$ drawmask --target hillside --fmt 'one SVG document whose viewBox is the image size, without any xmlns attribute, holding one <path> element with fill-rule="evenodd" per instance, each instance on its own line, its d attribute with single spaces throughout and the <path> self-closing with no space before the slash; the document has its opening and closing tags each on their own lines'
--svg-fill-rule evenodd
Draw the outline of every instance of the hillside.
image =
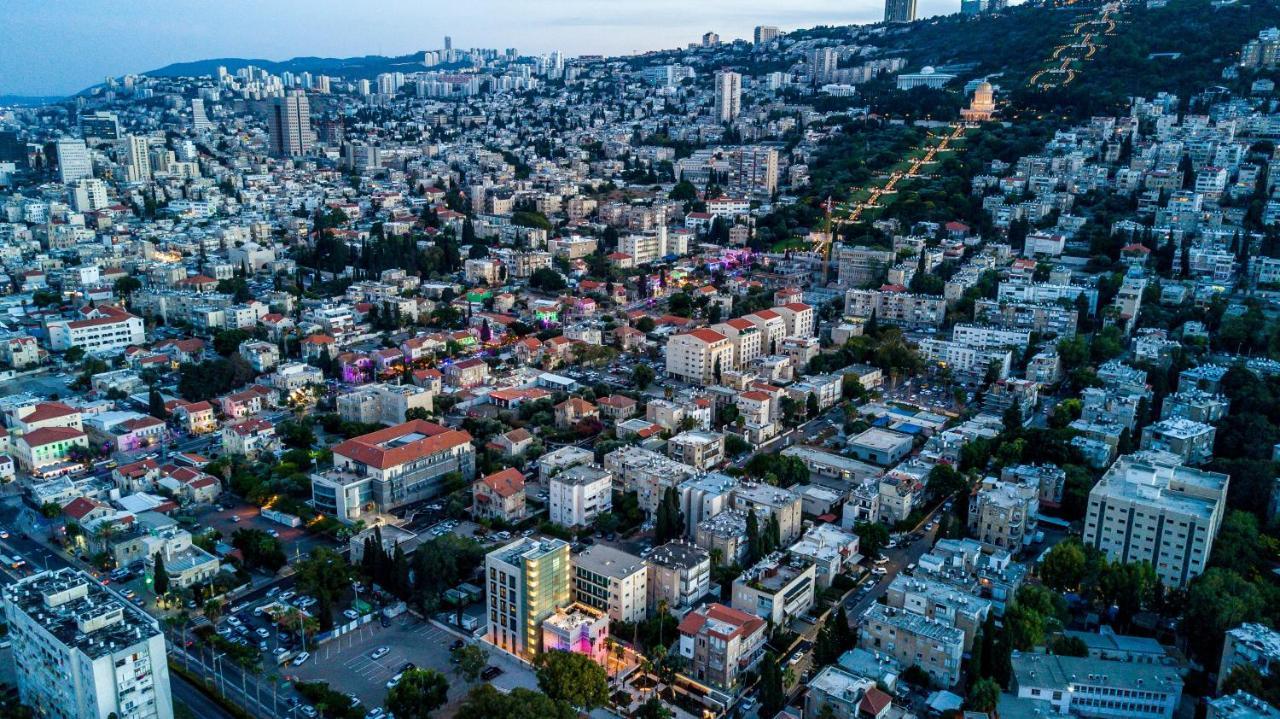
<svg viewBox="0 0 1280 719">
<path fill-rule="evenodd" d="M 142 74 L 154 77 L 169 77 L 213 75 L 221 65 L 232 73 L 251 65 L 275 74 L 285 72 L 335 75 L 351 79 L 372 79 L 381 73 L 398 71 L 411 72 L 424 69 L 421 63 L 422 52 L 393 57 L 373 55 L 345 58 L 298 57 L 282 61 L 245 58 L 217 58 L 171 64 Z"/>
</svg>

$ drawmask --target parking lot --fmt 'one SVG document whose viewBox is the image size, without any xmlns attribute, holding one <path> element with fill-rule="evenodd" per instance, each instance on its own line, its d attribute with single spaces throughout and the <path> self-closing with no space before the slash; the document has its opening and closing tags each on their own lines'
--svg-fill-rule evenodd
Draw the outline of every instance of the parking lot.
<svg viewBox="0 0 1280 719">
<path fill-rule="evenodd" d="M 450 658 L 450 646 L 459 636 L 407 613 L 392 620 L 388 628 L 372 622 L 313 651 L 309 660 L 304 665 L 284 667 L 284 673 L 301 681 L 326 681 L 332 687 L 359 697 L 366 711 L 383 704 L 388 690 L 387 682 L 409 663 L 421 669 L 433 669 L 450 677 L 450 703 L 460 700 L 468 690 L 466 682 L 455 673 Z M 489 683 L 506 690 L 517 687 L 536 688 L 536 681 L 531 670 L 512 658 L 490 648 L 488 664 L 502 668 L 503 672 Z M 389 651 L 375 659 L 372 654 L 382 646 Z"/>
<path fill-rule="evenodd" d="M 307 556 L 314 547 L 322 545 L 329 546 L 323 538 L 307 533 L 303 527 L 290 527 L 261 516 L 259 507 L 247 504 L 223 505 L 222 511 L 212 506 L 205 506 L 197 515 L 197 520 L 203 525 L 218 530 L 228 542 L 236 529 L 254 529 L 276 534 L 287 556 L 292 560 Z M 224 500 L 230 500 L 230 496 L 224 496 Z"/>
</svg>

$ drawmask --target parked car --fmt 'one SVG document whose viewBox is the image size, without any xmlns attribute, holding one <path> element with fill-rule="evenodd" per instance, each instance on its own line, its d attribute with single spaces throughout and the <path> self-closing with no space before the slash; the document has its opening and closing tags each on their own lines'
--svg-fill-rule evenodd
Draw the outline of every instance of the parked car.
<svg viewBox="0 0 1280 719">
<path fill-rule="evenodd" d="M 497 666 L 489 665 L 481 672 L 481 678 L 486 681 L 488 681 L 502 674 L 503 670 Z"/>
<path fill-rule="evenodd" d="M 398 684 L 403 677 L 403 672 L 396 674 L 387 681 L 385 685 L 387 689 L 391 689 L 398 685 Z"/>
<path fill-rule="evenodd" d="M 381 658 L 386 655 L 390 652 L 390 648 L 387 646 L 380 646 L 373 651 L 370 655 L 370 658 L 376 660 Z"/>
<path fill-rule="evenodd" d="M 348 609 L 343 611 L 343 616 L 351 620 L 355 620 L 359 619 L 360 614 L 353 609 Z"/>
<path fill-rule="evenodd" d="M 291 663 L 295 666 L 299 666 L 303 664 L 308 660 L 310 656 L 309 652 L 302 652 L 295 657 Z"/>
</svg>

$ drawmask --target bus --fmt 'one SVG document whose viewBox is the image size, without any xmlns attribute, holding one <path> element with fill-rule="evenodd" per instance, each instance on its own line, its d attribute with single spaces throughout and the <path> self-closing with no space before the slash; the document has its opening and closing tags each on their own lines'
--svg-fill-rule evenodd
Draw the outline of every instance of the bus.
<svg viewBox="0 0 1280 719">
<path fill-rule="evenodd" d="M 26 565 L 25 561 L 20 556 L 16 555 L 9 557 L 4 555 L 0 555 L 0 564 L 16 570 Z"/>
</svg>

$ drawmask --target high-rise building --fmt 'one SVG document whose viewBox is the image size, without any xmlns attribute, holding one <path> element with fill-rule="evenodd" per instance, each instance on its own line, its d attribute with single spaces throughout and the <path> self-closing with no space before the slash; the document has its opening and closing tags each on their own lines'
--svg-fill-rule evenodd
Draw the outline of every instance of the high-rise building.
<svg viewBox="0 0 1280 719">
<path fill-rule="evenodd" d="M 152 170 L 149 155 L 149 146 L 146 138 L 129 134 L 121 145 L 121 151 L 127 168 L 128 182 L 149 182 L 152 178 Z"/>
<path fill-rule="evenodd" d="M 93 167 L 88 148 L 83 140 L 71 138 L 60 138 L 55 144 L 59 171 L 59 180 L 65 184 L 79 179 L 93 176 Z"/>
<path fill-rule="evenodd" d="M 917 7 L 917 0 L 886 0 L 884 22 L 889 23 L 902 23 L 911 22 L 916 19 Z"/>
<path fill-rule="evenodd" d="M 293 91 L 282 97 L 274 98 L 268 107 L 268 125 L 270 133 L 270 153 L 282 157 L 306 155 L 315 143 L 310 120 L 309 101 L 304 91 Z"/>
<path fill-rule="evenodd" d="M 731 122 L 740 114 L 741 106 L 741 75 L 732 71 L 724 70 L 715 74 L 715 116 L 721 122 Z"/>
<path fill-rule="evenodd" d="M 107 207 L 108 199 L 105 183 L 95 178 L 83 178 L 74 182 L 74 188 L 71 194 L 73 208 L 78 212 L 91 212 Z"/>
<path fill-rule="evenodd" d="M 1116 460 L 1090 492 L 1082 542 L 1098 549 L 1110 560 L 1127 563 L 1149 561 L 1166 586 L 1181 587 L 1204 571 L 1224 514 L 1229 475 L 1194 469 L 1138 454 L 1123 456 Z"/>
<path fill-rule="evenodd" d="M 774 26 L 756 26 L 753 35 L 754 44 L 757 46 L 765 45 L 777 39 L 780 35 L 779 27 Z"/>
<path fill-rule="evenodd" d="M 541 652 L 542 622 L 572 601 L 572 565 L 568 543 L 554 538 L 521 538 L 486 555 L 485 567 L 489 615 L 487 640 L 494 646 L 522 658 L 532 659 Z"/>
<path fill-rule="evenodd" d="M 212 123 L 207 116 L 204 104 L 204 100 L 200 98 L 195 98 L 191 100 L 192 123 L 192 128 L 195 132 L 200 133 L 206 132 L 212 129 Z"/>
<path fill-rule="evenodd" d="M 713 31 L 709 31 L 702 36 L 701 43 L 703 47 L 714 47 L 720 45 L 720 36 Z"/>
<path fill-rule="evenodd" d="M 0 131 L 0 162 L 12 162 L 23 168 L 27 166 L 28 158 L 26 144 L 20 140 L 16 131 Z"/>
<path fill-rule="evenodd" d="M 447 51 L 452 50 L 452 40 L 451 36 L 446 35 L 444 38 L 444 49 Z"/>
<path fill-rule="evenodd" d="M 831 82 L 838 65 L 838 56 L 834 48 L 828 47 L 819 47 L 812 50 L 809 58 L 810 78 L 813 83 L 823 84 Z"/>
<path fill-rule="evenodd" d="M 101 140 L 118 140 L 121 136 L 120 127 L 117 115 L 111 112 L 97 111 L 91 114 L 82 116 L 80 119 L 82 134 L 85 138 L 93 138 Z"/>
<path fill-rule="evenodd" d="M 29 577 L 3 588 L 3 604 L 14 656 L 14 666 L 21 701 L 41 716 L 65 719 L 114 716 L 123 719 L 172 719 L 173 709 L 164 638 L 156 619 L 103 587 L 98 581 L 83 571 L 67 568 Z"/>
</svg>

